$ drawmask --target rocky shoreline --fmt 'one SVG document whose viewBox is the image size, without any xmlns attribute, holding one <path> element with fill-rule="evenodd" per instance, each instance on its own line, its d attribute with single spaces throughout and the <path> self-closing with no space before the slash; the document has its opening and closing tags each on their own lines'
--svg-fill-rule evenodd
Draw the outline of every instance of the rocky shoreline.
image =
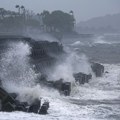
<svg viewBox="0 0 120 120">
<path fill-rule="evenodd" d="M 28 43 L 31 47 L 30 62 L 33 66 L 34 64 L 34 70 L 41 73 L 40 77 L 38 78 L 36 84 L 39 84 L 46 87 L 51 88 L 58 90 L 60 94 L 67 96 L 70 96 L 71 90 L 71 82 L 64 82 L 66 81 L 62 78 L 58 80 L 49 80 L 47 77 L 47 71 L 44 69 L 51 69 L 51 65 L 52 66 L 57 63 L 56 62 L 60 60 L 60 56 L 68 54 L 63 50 L 63 46 L 59 43 L 55 42 L 41 41 L 35 41 L 30 38 L 20 37 L 16 36 L 9 37 L 8 35 L 7 37 L 3 36 L 5 37 L 0 37 L 0 42 L 2 43 L 0 47 L 0 50 L 3 51 L 7 48 L 2 46 L 7 46 L 6 42 L 11 42 L 10 39 L 14 41 L 14 42 L 18 42 L 15 40 L 21 40 Z M 44 101 L 42 105 L 41 103 L 41 99 L 34 99 L 34 100 L 30 105 L 27 101 L 23 102 L 21 102 L 15 98 L 17 98 L 17 93 L 9 93 L 2 87 L 2 83 L 1 81 L 0 94 L 0 101 L 1 99 L 0 110 L 3 111 L 10 112 L 14 111 L 18 111 L 31 112 L 41 114 L 47 114 L 47 111 L 49 107 L 49 103 L 48 101 Z M 88 83 L 91 78 L 92 80 L 92 74 L 88 74 L 80 72 L 77 72 L 72 75 L 74 79 L 74 82 L 78 84 L 79 85 L 83 84 Z M 104 72 L 104 66 L 99 63 L 97 63 L 91 62 L 91 68 L 96 77 L 102 77 L 102 76 Z"/>
</svg>

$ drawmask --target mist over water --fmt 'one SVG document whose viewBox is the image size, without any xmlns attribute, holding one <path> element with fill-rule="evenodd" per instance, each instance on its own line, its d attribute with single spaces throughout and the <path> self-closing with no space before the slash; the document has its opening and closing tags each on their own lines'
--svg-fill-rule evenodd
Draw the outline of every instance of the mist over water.
<svg viewBox="0 0 120 120">
<path fill-rule="evenodd" d="M 17 41 L 15 42 L 8 42 L 6 45 L 7 48 L 4 51 L 1 56 L 0 63 L 0 68 L 1 66 L 0 73 L 0 77 L 2 81 L 3 87 L 9 92 L 16 92 L 19 94 L 18 99 L 20 99 L 22 101 L 28 101 L 29 99 L 33 100 L 32 99 L 38 98 L 43 95 L 41 91 L 43 90 L 45 94 L 51 93 L 46 89 L 42 88 L 40 85 L 36 85 L 36 81 L 38 76 L 35 72 L 32 64 L 30 64 L 30 60 L 31 48 L 28 44 L 21 41 Z M 85 55 L 78 56 L 78 55 L 76 52 L 66 51 L 68 54 L 64 59 L 62 62 L 60 62 L 53 67 L 55 69 L 49 75 L 49 80 L 58 80 L 62 78 L 65 81 L 74 83 L 75 81 L 73 77 L 73 74 L 79 72 L 83 72 L 87 74 L 91 73 L 90 65 Z"/>
<path fill-rule="evenodd" d="M 23 98 L 27 100 L 29 98 L 23 97 L 23 95 L 30 94 L 31 97 L 33 95 L 32 91 L 34 91 L 35 88 L 33 88 L 33 90 L 30 91 L 30 88 L 34 87 L 36 78 L 37 78 L 37 75 L 33 69 L 29 62 L 29 57 L 31 50 L 30 46 L 26 43 L 20 41 L 18 42 L 9 42 L 8 41 L 6 50 L 4 51 L 1 57 L 0 62 L 0 68 L 1 66 L 0 73 L 0 78 L 2 81 L 3 87 L 9 92 L 18 93 L 20 98 Z M 35 96 L 34 94 L 33 98 Z M 34 93 L 35 95 L 35 92 Z"/>
<path fill-rule="evenodd" d="M 1 55 L 0 62 L 0 68 L 1 66 L 0 73 L 0 79 L 2 80 L 2 84 L 5 89 L 6 90 L 11 93 L 17 93 L 18 95 L 17 99 L 18 99 L 23 102 L 24 101 L 28 101 L 26 102 L 31 103 L 34 99 L 38 98 L 39 99 L 41 97 L 46 97 L 44 98 L 50 97 L 48 96 L 54 97 L 53 91 L 55 94 L 55 96 L 60 96 L 58 92 L 58 91 L 51 89 L 45 88 L 39 84 L 36 83 L 37 80 L 39 75 L 41 75 L 39 71 L 39 73 L 36 73 L 34 69 L 34 65 L 30 63 L 30 56 L 32 47 L 27 44 L 27 43 L 21 41 L 17 41 L 15 42 L 8 42 L 5 44 L 6 48 L 5 49 Z"/>
<path fill-rule="evenodd" d="M 68 55 L 66 57 L 65 56 L 63 61 L 58 63 L 54 68 L 52 73 L 51 73 L 49 77 L 50 77 L 51 80 L 58 80 L 62 78 L 64 81 L 68 82 L 72 82 L 74 83 L 75 81 L 73 77 L 73 74 L 81 72 L 83 73 L 90 74 L 92 73 L 92 71 L 90 66 L 90 62 L 89 64 L 87 57 L 83 54 L 82 54 L 79 56 L 75 51 L 71 52 L 73 51 L 69 51 Z"/>
<path fill-rule="evenodd" d="M 20 84 L 24 86 L 30 86 L 34 83 L 31 82 L 34 81 L 35 77 L 35 74 L 33 70 L 32 71 L 32 66 L 30 66 L 29 61 L 29 57 L 28 57 L 30 54 L 30 46 L 29 48 L 28 44 L 20 42 L 15 42 L 17 43 L 9 43 L 8 46 L 8 50 L 2 55 L 2 59 L 0 61 L 1 69 L 2 67 L 0 74 L 1 74 L 1 78 L 3 81 L 4 82 L 12 82 L 17 84 L 17 82 L 20 86 Z"/>
<path fill-rule="evenodd" d="M 39 98 L 41 105 L 47 100 L 51 103 L 46 115 L 42 115 L 31 113 L 20 111 L 7 112 L 1 111 L 1 107 L 6 107 L 6 102 L 0 99 L 0 120 L 120 120 L 120 12 L 120 0 L 98 0 L 100 1 L 80 0 L 76 1 L 70 0 L 49 0 L 45 1 L 41 0 L 36 1 L 30 0 L 12 0 L 8 2 L 7 0 L 0 0 L 0 51 L 0 87 L 2 87 L 9 93 L 13 93 L 17 94 L 17 98 L 15 98 L 15 103 L 26 102 L 31 106 Z M 104 66 L 104 74 L 100 77 L 96 77 L 95 71 L 99 72 L 99 65 L 93 73 L 92 67 L 93 63 L 99 63 Z M 9 104 L 21 109 L 23 105 L 13 105 L 10 100 Z M 79 76 L 77 73 L 83 73 L 83 76 Z M 85 78 L 91 78 L 88 80 L 81 80 Z M 64 95 L 70 93 L 69 97 Z M 62 89 L 70 89 L 67 91 Z M 15 40 L 16 36 L 19 38 Z M 9 100 L 8 96 L 6 100 Z M 85 74 L 89 76 L 84 76 Z M 7 102 L 8 106 L 9 102 Z"/>
<path fill-rule="evenodd" d="M 95 77 L 91 70 L 89 61 L 86 55 L 81 53 L 80 54 L 78 50 L 73 51 L 73 49 L 67 48 L 65 45 L 65 50 L 67 54 L 66 56 L 61 56 L 63 57 L 61 63 L 60 61 L 56 64 L 55 65 L 51 71 L 48 77 L 49 79 L 47 80 L 58 80 L 61 78 L 63 78 L 65 82 L 72 82 L 74 85 L 72 87 L 71 95 L 68 97 L 61 96 L 58 91 L 44 87 L 39 84 L 36 84 L 36 80 L 38 76 L 35 71 L 34 72 L 33 66 L 30 62 L 31 47 L 26 43 L 20 41 L 18 42 L 11 42 L 7 43 L 7 47 L 5 51 L 1 54 L 0 63 L 0 79 L 2 80 L 3 86 L 8 92 L 14 92 L 18 93 L 18 99 L 21 101 L 28 101 L 28 103 L 31 103 L 35 98 L 39 98 L 41 97 L 49 99 L 51 104 L 50 111 L 50 115 L 46 116 L 51 119 L 55 118 L 66 119 L 79 119 L 77 118 L 88 120 L 97 120 L 102 119 L 106 120 L 110 119 L 111 120 L 116 119 L 114 120 L 119 120 L 119 115 L 120 105 L 119 107 L 120 101 L 119 103 L 120 95 L 120 65 L 116 64 L 112 65 L 106 64 L 104 64 L 106 73 L 104 73 L 103 77 L 99 78 Z M 78 72 L 82 72 L 88 74 L 92 74 L 93 78 L 88 83 L 79 86 L 73 83 L 75 82 L 75 81 L 73 77 L 73 74 Z M 96 41 L 104 38 L 100 37 Z M 101 44 L 105 44 L 107 43 L 103 43 Z M 71 114 L 71 116 L 67 116 Z"/>
</svg>

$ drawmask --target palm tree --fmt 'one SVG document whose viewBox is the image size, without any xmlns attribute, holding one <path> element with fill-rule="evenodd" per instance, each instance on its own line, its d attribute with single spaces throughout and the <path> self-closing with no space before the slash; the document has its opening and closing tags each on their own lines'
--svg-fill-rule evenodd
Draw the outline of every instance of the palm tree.
<svg viewBox="0 0 120 120">
<path fill-rule="evenodd" d="M 20 15 L 20 7 L 21 6 L 17 5 L 14 7 L 18 8 L 18 12 Z"/>
<path fill-rule="evenodd" d="M 25 20 L 26 16 L 25 14 L 26 12 L 25 7 L 22 5 L 21 7 L 23 16 Z"/>
<path fill-rule="evenodd" d="M 74 15 L 74 13 L 71 9 L 70 14 L 72 14 L 73 17 Z"/>
<path fill-rule="evenodd" d="M 25 12 L 25 8 L 22 4 L 21 8 L 23 11 L 24 14 Z"/>
<path fill-rule="evenodd" d="M 45 10 L 41 13 L 42 19 L 42 20 L 44 24 L 45 31 L 49 31 L 48 28 L 49 30 L 48 20 L 49 22 L 48 16 L 50 15 L 49 11 Z"/>
<path fill-rule="evenodd" d="M 0 8 L 0 13 L 2 20 L 4 18 L 4 14 L 5 12 L 4 8 Z"/>
<path fill-rule="evenodd" d="M 22 9 L 26 8 L 22 5 L 21 8 Z"/>
</svg>

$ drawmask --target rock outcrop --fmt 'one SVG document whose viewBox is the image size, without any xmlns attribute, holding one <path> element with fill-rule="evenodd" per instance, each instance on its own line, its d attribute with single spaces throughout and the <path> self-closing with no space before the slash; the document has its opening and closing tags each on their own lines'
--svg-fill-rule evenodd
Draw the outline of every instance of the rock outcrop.
<svg viewBox="0 0 120 120">
<path fill-rule="evenodd" d="M 42 73 L 46 74 L 47 71 L 46 70 L 51 67 L 59 60 L 61 55 L 65 53 L 63 50 L 63 46 L 57 42 L 40 41 L 33 41 L 31 42 L 30 43 L 31 49 L 31 53 L 30 58 L 31 58 L 30 62 L 35 65 L 35 69 L 36 71 L 40 71 Z"/>
<path fill-rule="evenodd" d="M 66 95 L 64 96 L 69 96 L 71 91 L 71 82 L 64 82 L 64 80 L 63 79 L 52 81 L 47 80 L 46 75 L 41 75 L 41 77 L 39 79 L 38 83 L 44 86 L 51 88 L 57 89 L 60 93 L 61 94 Z"/>
<path fill-rule="evenodd" d="M 21 102 L 17 100 L 13 97 L 12 98 L 12 94 L 10 94 L 7 92 L 1 87 L 0 88 L 0 111 L 10 112 L 14 111 L 18 111 L 29 112 L 40 114 L 47 114 L 47 111 L 49 107 L 49 102 L 47 102 L 45 101 L 41 106 L 41 100 L 37 99 L 33 100 L 35 101 L 33 102 L 30 104 L 29 104 L 26 102 Z M 43 108 L 42 106 L 44 106 L 44 110 Z"/>
<path fill-rule="evenodd" d="M 95 73 L 96 77 L 102 77 L 102 76 L 104 72 L 104 66 L 99 63 L 94 63 L 94 61 L 91 65 L 92 71 Z"/>
<path fill-rule="evenodd" d="M 92 75 L 90 74 L 87 75 L 87 74 L 79 72 L 80 73 L 77 73 L 73 75 L 75 79 L 76 82 L 80 84 L 84 84 L 89 82 L 89 81 L 92 77 Z"/>
</svg>

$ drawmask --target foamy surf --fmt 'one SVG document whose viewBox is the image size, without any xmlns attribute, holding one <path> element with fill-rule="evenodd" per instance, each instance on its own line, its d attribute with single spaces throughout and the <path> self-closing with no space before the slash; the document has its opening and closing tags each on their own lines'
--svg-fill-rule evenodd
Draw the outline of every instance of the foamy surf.
<svg viewBox="0 0 120 120">
<path fill-rule="evenodd" d="M 5 69 L 2 69 L 1 74 L 2 78 L 4 78 L 3 85 L 6 89 L 7 91 L 12 92 L 16 92 L 19 94 L 18 99 L 21 101 L 26 101 L 30 102 L 36 98 L 40 98 L 41 97 L 49 100 L 50 102 L 50 108 L 48 111 L 49 114 L 45 116 L 44 115 L 42 116 L 31 113 L 31 114 L 20 112 L 11 112 L 13 113 L 0 112 L 0 119 L 3 120 L 19 120 L 17 119 L 26 120 L 32 120 L 36 119 L 41 120 L 53 120 L 53 119 L 57 120 L 57 119 L 61 120 L 65 119 L 70 120 L 72 119 L 77 120 L 103 120 L 101 119 L 108 120 L 112 119 L 110 120 L 116 119 L 114 120 L 119 120 L 120 115 L 119 114 L 120 108 L 119 104 L 120 104 L 119 100 L 120 98 L 120 82 L 119 78 L 120 74 L 120 66 L 118 65 L 108 65 L 110 64 L 105 65 L 105 74 L 100 78 L 92 77 L 94 78 L 84 85 L 77 86 L 79 85 L 73 85 L 72 88 L 71 96 L 67 97 L 62 96 L 55 90 L 46 88 L 40 85 L 37 85 L 34 83 L 37 76 L 31 65 L 29 63 L 29 59 L 28 57 L 30 53 L 30 48 L 27 44 L 21 43 L 17 43 L 11 46 L 9 50 L 4 53 L 3 57 L 3 61 L 1 58 L 1 66 Z M 64 79 L 67 79 L 73 82 L 73 80 L 69 74 L 73 74 L 74 71 L 78 72 L 79 71 L 88 73 L 91 72 L 89 63 L 86 57 L 84 56 L 78 56 L 78 55 L 74 53 L 75 54 L 70 54 L 66 60 L 65 58 L 65 64 L 63 63 L 59 64 L 56 68 L 55 71 L 51 71 L 57 76 L 54 76 L 54 79 L 59 79 L 60 77 L 64 77 Z M 18 53 L 15 49 L 19 49 Z M 18 73 L 14 74 L 17 70 L 18 70 Z M 12 62 L 16 64 L 15 65 L 10 63 Z M 18 69 L 17 64 L 18 66 L 22 69 Z M 18 58 L 21 57 L 21 59 Z"/>
</svg>

